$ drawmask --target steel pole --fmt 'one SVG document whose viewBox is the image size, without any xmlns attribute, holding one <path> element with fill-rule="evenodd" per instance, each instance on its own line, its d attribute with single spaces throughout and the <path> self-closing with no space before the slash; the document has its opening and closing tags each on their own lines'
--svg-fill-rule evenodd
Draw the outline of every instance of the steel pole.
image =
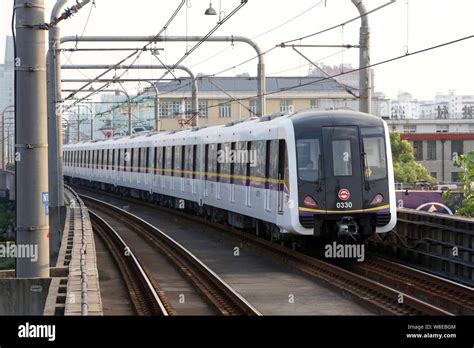
<svg viewBox="0 0 474 348">
<path fill-rule="evenodd" d="M 15 0 L 16 20 L 16 56 L 15 61 L 16 101 L 17 128 L 16 149 L 18 156 L 16 163 L 16 182 L 17 194 L 16 198 L 17 216 L 17 246 L 30 250 L 37 250 L 37 258 L 17 258 L 16 267 L 16 277 L 21 278 L 48 278 L 50 274 L 49 267 L 50 262 L 49 227 L 49 202 L 48 169 L 46 71 L 46 54 L 44 18 L 44 0 Z"/>
<path fill-rule="evenodd" d="M 155 94 L 154 107 L 154 112 L 155 130 L 156 132 L 160 132 L 160 125 L 159 110 L 158 106 L 159 100 L 159 92 L 157 87 L 156 84 L 150 81 L 145 81 L 150 84 L 154 90 Z"/>
<path fill-rule="evenodd" d="M 249 45 L 256 51 L 258 58 L 257 76 L 258 82 L 257 111 L 257 115 L 262 117 L 266 112 L 266 87 L 265 64 L 264 55 L 258 45 L 250 39 L 242 36 L 217 36 L 207 38 L 205 42 L 241 42 Z M 170 36 L 166 37 L 146 36 L 84 36 L 82 37 L 70 36 L 61 38 L 61 43 L 82 41 L 80 42 L 197 42 L 201 41 L 206 37 L 198 36 Z M 82 87 L 87 87 L 88 85 Z"/>
<path fill-rule="evenodd" d="M 370 30 L 367 11 L 361 0 L 352 0 L 352 2 L 357 8 L 361 16 L 360 41 L 360 60 L 359 67 L 362 68 L 359 73 L 359 108 L 361 112 L 372 114 L 372 78 L 369 66 L 370 66 Z"/>
<path fill-rule="evenodd" d="M 197 78 L 191 70 L 185 66 L 180 65 L 176 66 L 166 65 L 135 65 L 131 66 L 125 65 L 116 65 L 114 69 L 119 70 L 125 69 L 132 70 L 140 70 L 144 69 L 148 70 L 152 69 L 165 70 L 181 70 L 187 73 L 190 77 L 192 84 L 192 94 L 191 98 L 192 106 L 192 113 L 196 115 L 193 119 L 192 126 L 198 126 L 199 117 L 198 112 L 199 112 L 198 83 Z M 70 65 L 62 66 L 62 69 L 69 70 L 88 70 L 109 69 L 115 65 L 109 65 L 105 64 L 103 65 Z M 155 102 L 155 120 L 158 120 L 158 108 Z M 160 125 L 155 124 L 155 129 L 160 130 Z M 156 89 L 157 97 L 158 95 L 158 91 L 155 85 L 153 84 Z M 77 91 L 80 92 L 90 92 L 88 91 Z M 138 81 L 143 81 L 140 79 L 135 79 Z M 120 80 L 116 80 L 117 82 L 121 82 Z M 118 91 L 123 92 L 122 89 Z M 65 91 L 70 91 L 68 90 L 62 90 Z"/>
<path fill-rule="evenodd" d="M 50 235 L 50 242 L 51 262 L 54 263 L 59 252 L 65 220 L 65 206 L 63 170 L 63 155 L 62 112 L 61 93 L 58 93 L 57 87 L 61 80 L 61 72 L 60 68 L 61 63 L 60 42 L 60 29 L 56 22 L 56 18 L 58 18 L 62 9 L 66 4 L 68 0 L 57 0 L 50 17 L 51 24 L 49 28 L 49 48 L 47 56 L 47 87 L 48 109 L 48 160 L 50 199 L 50 218 L 49 218 L 51 234 Z"/>
</svg>

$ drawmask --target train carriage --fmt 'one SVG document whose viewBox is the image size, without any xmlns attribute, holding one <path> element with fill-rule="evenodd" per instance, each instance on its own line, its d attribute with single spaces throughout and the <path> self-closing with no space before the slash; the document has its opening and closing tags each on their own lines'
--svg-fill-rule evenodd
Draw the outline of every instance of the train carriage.
<svg viewBox="0 0 474 348">
<path fill-rule="evenodd" d="M 291 114 L 278 114 L 231 123 L 223 126 L 203 127 L 164 133 L 69 145 L 65 146 L 65 175 L 68 180 L 101 189 L 148 200 L 185 210 L 242 228 L 247 228 L 279 238 L 287 234 L 323 237 L 327 239 L 345 239 L 362 240 L 373 233 L 389 232 L 394 226 L 396 219 L 394 180 L 388 129 L 384 121 L 378 117 L 349 111 L 331 111 L 319 112 L 312 110 Z"/>
</svg>

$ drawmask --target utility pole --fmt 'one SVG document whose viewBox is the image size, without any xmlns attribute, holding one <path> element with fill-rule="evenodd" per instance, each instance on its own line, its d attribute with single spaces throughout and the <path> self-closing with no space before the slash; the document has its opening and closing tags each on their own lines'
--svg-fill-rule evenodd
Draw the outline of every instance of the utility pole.
<svg viewBox="0 0 474 348">
<path fill-rule="evenodd" d="M 48 104 L 48 172 L 49 170 L 50 206 L 50 227 L 51 261 L 54 261 L 59 252 L 62 234 L 65 218 L 65 204 L 63 174 L 63 155 L 62 150 L 63 146 L 62 125 L 61 127 L 62 113 L 61 94 L 56 92 L 57 81 L 61 81 L 61 69 L 58 69 L 54 62 L 60 62 L 60 52 L 56 50 L 60 48 L 60 29 L 58 25 L 54 23 L 60 12 L 62 7 L 66 5 L 67 0 L 58 0 L 52 11 L 50 20 L 52 24 L 49 29 L 49 49 L 47 55 L 47 82 Z"/>
<path fill-rule="evenodd" d="M 366 113 L 371 114 L 372 110 L 372 78 L 370 68 L 370 30 L 367 12 L 365 6 L 362 2 L 362 0 L 352 0 L 352 3 L 356 6 L 360 13 L 362 22 L 360 30 L 360 59 L 359 68 L 361 68 L 359 72 L 359 111 Z M 361 69 L 365 67 L 365 69 Z"/>
<path fill-rule="evenodd" d="M 48 27 L 49 31 L 49 48 L 47 56 L 47 77 L 48 119 L 48 163 L 50 195 L 50 204 L 51 252 L 51 261 L 54 262 L 59 251 L 63 228 L 64 227 L 66 210 L 65 205 L 64 188 L 63 149 L 62 118 L 62 97 L 60 91 L 61 79 L 60 40 L 60 28 L 58 24 L 62 21 L 67 19 L 87 5 L 92 0 L 77 0 L 75 4 L 66 10 L 61 14 L 61 10 L 69 0 L 56 0 L 56 3 L 52 10 Z"/>
<path fill-rule="evenodd" d="M 50 274 L 49 213 L 48 160 L 46 86 L 46 62 L 44 12 L 44 0 L 15 0 L 14 5 L 16 13 L 16 55 L 15 59 L 16 103 L 15 107 L 17 124 L 16 131 L 16 182 L 17 194 L 16 198 L 17 218 L 16 222 L 17 244 L 18 248 L 37 248 L 37 260 L 30 258 L 18 258 L 16 262 L 16 277 L 21 278 L 48 278 Z"/>
</svg>

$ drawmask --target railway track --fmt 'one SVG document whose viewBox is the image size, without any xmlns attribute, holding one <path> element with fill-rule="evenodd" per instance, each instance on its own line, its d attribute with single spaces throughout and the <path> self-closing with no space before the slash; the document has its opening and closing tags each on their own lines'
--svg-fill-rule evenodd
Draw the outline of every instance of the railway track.
<svg viewBox="0 0 474 348">
<path fill-rule="evenodd" d="M 200 292 L 207 302 L 214 310 L 218 315 L 245 316 L 261 315 L 256 309 L 235 291 L 211 270 L 181 245 L 160 230 L 136 216 L 122 209 L 88 196 L 81 195 L 81 197 L 87 205 L 91 211 L 99 211 L 127 226 L 128 229 L 139 235 L 151 245 L 159 253 L 167 257 L 170 261 L 193 286 Z"/>
<path fill-rule="evenodd" d="M 313 280 L 337 291 L 370 309 L 377 314 L 390 315 L 453 315 L 458 313 L 460 309 L 456 311 L 454 307 L 441 302 L 431 302 L 435 295 L 428 296 L 430 292 L 426 288 L 425 297 L 419 296 L 420 292 L 414 293 L 407 290 L 408 284 L 404 288 L 400 282 L 397 288 L 390 285 L 394 283 L 385 282 L 385 278 L 370 278 L 368 272 L 359 274 L 355 271 L 342 268 L 316 258 L 294 251 L 282 246 L 233 228 L 216 223 L 178 211 L 139 201 L 124 199 L 135 204 L 165 211 L 184 218 L 224 230 L 248 246 L 270 257 L 279 263 L 289 266 Z"/>
<path fill-rule="evenodd" d="M 384 284 L 444 309 L 456 315 L 474 315 L 474 294 L 473 289 L 433 275 L 390 261 L 377 257 L 370 257 L 363 263 L 354 262 L 349 264 L 345 268 L 358 274 Z"/>
<path fill-rule="evenodd" d="M 137 315 L 144 316 L 165 316 L 174 315 L 175 311 L 155 288 L 152 282 L 133 253 L 133 252 L 120 236 L 106 221 L 96 214 L 89 210 L 90 219 L 94 230 L 106 244 L 118 266 L 123 278 L 129 293 L 129 297 L 132 303 L 134 311 Z"/>
</svg>

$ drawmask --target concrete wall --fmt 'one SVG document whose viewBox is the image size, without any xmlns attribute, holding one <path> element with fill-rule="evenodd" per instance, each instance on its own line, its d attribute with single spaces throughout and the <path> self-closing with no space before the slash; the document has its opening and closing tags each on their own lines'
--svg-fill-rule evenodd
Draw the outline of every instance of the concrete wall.
<svg viewBox="0 0 474 348">
<path fill-rule="evenodd" d="M 0 316 L 42 316 L 51 281 L 49 277 L 48 279 L 0 279 Z"/>
</svg>

